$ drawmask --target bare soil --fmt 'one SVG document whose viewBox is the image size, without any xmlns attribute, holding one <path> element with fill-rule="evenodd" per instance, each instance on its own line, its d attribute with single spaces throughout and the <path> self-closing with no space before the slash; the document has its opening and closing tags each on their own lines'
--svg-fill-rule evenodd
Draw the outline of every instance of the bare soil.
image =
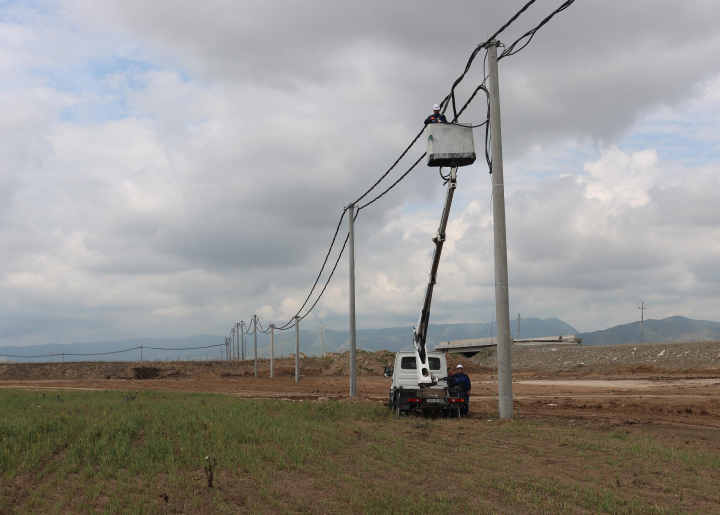
<svg viewBox="0 0 720 515">
<path fill-rule="evenodd" d="M 657 431 L 689 432 L 720 444 L 720 362 L 720 342 L 680 343 L 589 347 L 553 347 L 518 349 L 513 351 L 515 414 L 522 419 L 603 428 L 641 426 Z M 148 390 L 221 393 L 241 397 L 286 399 L 290 400 L 347 399 L 349 390 L 349 357 L 301 359 L 301 380 L 295 383 L 293 359 L 275 359 L 275 378 L 269 378 L 270 360 L 259 360 L 257 379 L 252 362 L 187 361 L 130 363 L 126 362 L 28 363 L 0 365 L 0 387 L 29 389 Z M 470 360 L 460 355 L 448 355 L 449 365 L 463 364 L 473 383 L 470 419 L 491 419 L 497 412 L 494 355 L 487 353 Z M 382 376 L 384 367 L 393 363 L 393 354 L 385 351 L 375 353 L 358 351 L 358 397 L 354 402 L 386 403 L 391 380 Z"/>
</svg>

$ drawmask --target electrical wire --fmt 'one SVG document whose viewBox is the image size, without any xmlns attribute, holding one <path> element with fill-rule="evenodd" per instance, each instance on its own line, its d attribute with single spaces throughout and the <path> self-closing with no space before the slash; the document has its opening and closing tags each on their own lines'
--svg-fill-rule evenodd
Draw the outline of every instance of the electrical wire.
<svg viewBox="0 0 720 515">
<path fill-rule="evenodd" d="M 427 154 L 425 151 L 418 159 L 406 172 L 389 187 L 384 191 L 372 200 L 363 205 L 358 208 L 358 212 L 363 209 L 369 206 L 378 200 L 386 194 L 396 186 L 400 182 L 407 177 L 410 172 L 414 169 Z"/>
<path fill-rule="evenodd" d="M 453 84 L 450 92 L 440 104 L 441 108 L 443 108 L 442 113 L 444 114 L 447 108 L 449 101 L 452 100 L 454 117 L 452 121 L 456 122 L 459 115 L 455 109 L 455 89 L 465 77 L 470 69 L 475 58 L 478 52 L 483 49 L 486 49 L 495 38 L 506 29 L 524 12 L 537 0 L 530 0 L 504 25 L 485 42 L 477 46 L 473 51 L 467 63 L 464 71 Z"/>
<path fill-rule="evenodd" d="M 139 346 L 122 350 L 97 353 L 69 353 L 65 352 L 61 353 L 51 353 L 40 355 L 20 355 L 0 354 L 0 357 L 13 358 L 23 358 L 27 359 L 32 358 L 46 358 L 49 356 L 68 356 L 72 357 L 89 356 L 101 356 L 117 354 L 138 350 L 147 350 L 172 351 L 195 350 L 226 346 L 224 342 L 221 344 L 217 344 L 205 346 L 184 348 L 173 348 L 153 347 Z"/>
<path fill-rule="evenodd" d="M 298 320 L 302 320 L 310 314 L 319 301 L 333 276 L 341 258 L 346 246 L 349 239 L 349 233 L 345 240 L 339 254 L 334 266 L 323 288 L 315 302 L 307 312 Z M 353 220 L 354 222 L 359 214 L 359 210 L 358 209 Z"/>
<path fill-rule="evenodd" d="M 452 99 L 453 115 L 452 123 L 457 123 L 459 117 L 473 100 L 479 91 L 484 91 L 487 99 L 487 113 L 485 122 L 471 127 L 476 128 L 485 126 L 485 153 L 488 166 L 492 174 L 492 162 L 490 151 L 491 138 L 490 133 L 490 105 L 489 92 L 485 84 L 488 77 L 485 72 L 487 57 L 487 50 L 483 62 L 483 81 L 473 92 L 458 113 L 456 109 L 455 89 L 462 82 L 469 71 L 476 56 L 482 49 L 486 49 L 495 38 L 505 30 L 525 12 L 537 0 L 530 0 L 498 30 L 486 41 L 475 48 L 471 54 L 461 75 L 454 81 L 449 94 L 440 103 L 443 115 Z M 330 246 L 326 254 L 324 261 L 311 289 L 303 303 L 294 316 L 285 324 L 275 328 L 281 331 L 289 329 L 295 326 L 294 320 L 301 320 L 308 316 L 317 304 L 325 291 L 333 275 L 346 246 L 349 236 L 345 240 L 332 271 L 316 300 L 303 316 L 299 317 L 303 309 L 308 303 L 319 282 L 335 243 L 344 215 L 348 208 L 345 207 L 337 226 Z M 501 54 L 500 58 L 513 55 L 527 46 L 539 29 L 547 23 L 557 14 L 570 6 L 575 0 L 567 0 L 563 5 L 543 20 L 540 24 L 517 40 Z M 356 205 L 373 191 L 390 173 L 406 155 L 422 135 L 424 131 L 424 126 L 395 161 L 372 186 L 352 203 Z M 426 155 L 425 151 L 408 170 L 389 187 L 370 201 L 358 207 L 357 213 L 377 201 L 389 192 L 413 170 Z M 525 38 L 529 39 L 521 47 L 515 50 L 516 45 Z M 441 176 L 446 180 L 440 171 Z"/>
<path fill-rule="evenodd" d="M 329 257 L 334 245 L 343 220 L 348 208 L 344 208 L 332 239 L 331 244 L 327 252 L 319 273 L 318 274 L 312 287 L 305 300 L 294 316 L 293 316 L 289 322 L 278 328 L 279 330 L 289 329 L 293 320 L 297 317 L 308 302 L 318 283 L 327 263 Z"/>
<path fill-rule="evenodd" d="M 565 10 L 573 4 L 575 0 L 567 0 L 557 9 L 544 19 L 536 27 L 529 31 L 505 48 L 505 49 L 498 58 L 499 60 L 516 54 L 525 48 L 531 42 L 538 30 L 546 24 L 556 15 Z M 528 40 L 517 49 L 516 47 L 524 39 Z"/>
</svg>

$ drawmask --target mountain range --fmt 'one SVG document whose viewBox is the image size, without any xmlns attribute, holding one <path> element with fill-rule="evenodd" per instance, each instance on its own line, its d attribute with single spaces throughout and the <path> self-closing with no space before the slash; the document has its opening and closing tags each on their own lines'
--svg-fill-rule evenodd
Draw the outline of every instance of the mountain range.
<svg viewBox="0 0 720 515">
<path fill-rule="evenodd" d="M 49 344 L 26 346 L 0 346 L 0 360 L 21 361 L 41 361 L 58 360 L 139 361 L 142 355 L 143 360 L 219 359 L 225 351 L 223 335 L 197 335 L 184 338 L 147 338 L 89 343 Z M 521 320 L 520 338 L 576 334 L 583 339 L 583 345 L 607 345 L 640 343 L 640 322 L 634 322 L 603 330 L 579 334 L 574 327 L 556 318 L 543 319 L 530 318 Z M 698 341 L 720 340 L 720 323 L 675 316 L 660 320 L 645 320 L 643 342 Z M 357 330 L 357 348 L 370 351 L 384 350 L 395 351 L 412 349 L 412 326 L 378 329 Z M 349 332 L 315 328 L 300 330 L 300 351 L 308 355 L 320 355 L 324 352 L 341 352 L 349 349 Z M 443 341 L 488 337 L 496 334 L 496 327 L 488 323 L 466 323 L 462 324 L 429 324 L 427 343 L 430 348 Z M 275 332 L 275 355 L 282 358 L 295 350 L 295 331 Z M 270 336 L 258 333 L 258 357 L 270 357 Z M 254 337 L 245 335 L 246 358 L 253 357 Z M 111 354 L 88 356 L 69 356 L 66 354 L 93 354 L 110 353 Z M 517 324 L 513 320 L 511 327 L 514 338 L 517 332 Z"/>
<path fill-rule="evenodd" d="M 659 320 L 650 319 L 644 321 L 643 334 L 643 342 L 705 341 L 720 341 L 720 323 L 711 321 L 695 320 L 680 316 L 674 316 Z M 583 339 L 583 345 L 612 345 L 636 343 L 640 343 L 641 322 L 637 321 L 611 328 L 577 335 Z"/>
</svg>

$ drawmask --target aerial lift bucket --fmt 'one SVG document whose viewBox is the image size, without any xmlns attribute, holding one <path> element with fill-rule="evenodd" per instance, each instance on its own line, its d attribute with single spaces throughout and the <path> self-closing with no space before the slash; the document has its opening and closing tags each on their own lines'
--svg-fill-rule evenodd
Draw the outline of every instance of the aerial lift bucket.
<svg viewBox="0 0 720 515">
<path fill-rule="evenodd" d="M 426 126 L 425 133 L 427 140 L 427 165 L 431 167 L 460 167 L 472 164 L 476 159 L 473 131 L 471 124 L 431 123 Z"/>
</svg>

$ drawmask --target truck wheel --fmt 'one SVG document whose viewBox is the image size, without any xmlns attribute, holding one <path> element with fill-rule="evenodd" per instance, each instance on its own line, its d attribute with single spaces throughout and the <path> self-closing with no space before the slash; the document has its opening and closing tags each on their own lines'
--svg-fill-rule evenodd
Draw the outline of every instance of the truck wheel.
<svg viewBox="0 0 720 515">
<path fill-rule="evenodd" d="M 394 393 L 392 392 L 390 392 L 388 403 L 388 409 L 392 411 L 393 409 L 394 411 Z"/>
</svg>

